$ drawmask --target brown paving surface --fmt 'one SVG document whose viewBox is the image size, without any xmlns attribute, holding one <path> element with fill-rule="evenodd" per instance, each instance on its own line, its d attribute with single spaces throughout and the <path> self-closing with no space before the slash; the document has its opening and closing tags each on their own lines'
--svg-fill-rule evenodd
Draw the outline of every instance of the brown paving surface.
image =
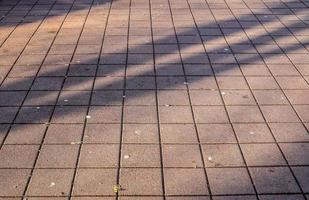
<svg viewBox="0 0 309 200">
<path fill-rule="evenodd" d="M 148 200 L 303 200 L 309 197 L 309 1 L 305 0 L 0 0 L 0 200 L 18 199 L 39 200 L 45 199 L 58 200 L 94 200 L 99 199 Z M 112 187 L 121 184 L 122 190 L 115 194 Z"/>
</svg>

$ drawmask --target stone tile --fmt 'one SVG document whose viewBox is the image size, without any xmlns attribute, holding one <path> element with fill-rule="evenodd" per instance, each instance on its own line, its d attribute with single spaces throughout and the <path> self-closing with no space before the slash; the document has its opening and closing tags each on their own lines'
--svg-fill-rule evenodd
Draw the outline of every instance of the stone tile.
<svg viewBox="0 0 309 200">
<path fill-rule="evenodd" d="M 248 89 L 247 83 L 243 77 L 217 77 L 218 84 L 220 89 Z"/>
<path fill-rule="evenodd" d="M 218 91 L 200 90 L 191 90 L 190 92 L 190 96 L 192 105 L 223 105 L 220 95 Z"/>
<path fill-rule="evenodd" d="M 188 95 L 186 90 L 160 90 L 162 91 L 158 91 L 158 101 L 159 105 L 189 105 L 189 100 Z"/>
<path fill-rule="evenodd" d="M 88 118 L 88 122 L 93 123 L 120 123 L 121 111 L 121 106 L 91 106 L 89 112 L 89 114 L 90 118 Z"/>
<path fill-rule="evenodd" d="M 154 106 L 126 106 L 124 109 L 124 122 L 127 123 L 156 123 L 157 121 L 157 117 L 156 110 Z"/>
<path fill-rule="evenodd" d="M 63 87 L 63 90 L 73 91 L 74 90 L 91 90 L 92 88 L 93 83 L 94 79 L 93 77 L 67 77 L 65 80 Z"/>
<path fill-rule="evenodd" d="M 156 105 L 156 101 L 155 90 L 126 90 L 125 95 L 125 105 L 137 105 L 141 106 L 142 105 Z"/>
<path fill-rule="evenodd" d="M 164 170 L 165 190 L 167 195 L 207 195 L 209 194 L 206 181 L 205 174 L 203 169 L 182 169 L 172 168 L 168 168 Z M 178 196 L 177 199 L 179 198 Z"/>
<path fill-rule="evenodd" d="M 116 183 L 117 171 L 116 169 L 78 169 L 76 177 L 74 184 L 73 193 L 73 195 L 116 195 L 113 191 L 113 187 Z"/>
<path fill-rule="evenodd" d="M 298 106 L 294 106 L 294 107 L 302 122 L 309 122 L 309 105 L 296 105 Z"/>
<path fill-rule="evenodd" d="M 301 195 L 287 194 L 289 195 L 259 195 L 259 198 L 262 200 L 304 200 L 303 196 Z"/>
<path fill-rule="evenodd" d="M 33 196 L 64 196 L 69 195 L 74 171 L 71 169 L 35 169 L 32 176 L 26 195 Z"/>
<path fill-rule="evenodd" d="M 279 76 L 281 77 L 276 77 L 276 81 L 277 80 L 279 85 L 280 85 L 282 89 L 308 89 L 309 87 L 308 83 L 300 76 L 291 76 L 285 77 Z"/>
<path fill-rule="evenodd" d="M 257 199 L 255 195 L 250 195 L 252 196 L 246 195 L 240 195 L 235 196 L 217 196 L 213 197 L 213 200 L 255 200 Z"/>
<path fill-rule="evenodd" d="M 37 155 L 39 146 L 37 145 L 4 145 L 1 149 L 0 164 L 0 168 L 32 168 L 34 162 Z"/>
<path fill-rule="evenodd" d="M 33 106 L 51 105 L 55 105 L 58 97 L 58 91 L 30 91 L 28 94 L 24 103 L 24 105 Z"/>
<path fill-rule="evenodd" d="M 0 123 L 9 123 L 13 122 L 14 119 L 17 112 L 18 112 L 18 108 L 16 107 L 0 107 L 0 113 L 3 113 L 0 116 Z"/>
<path fill-rule="evenodd" d="M 262 116 L 260 111 L 257 106 L 227 106 L 227 110 L 231 120 L 231 122 L 249 123 L 252 122 L 264 122 L 264 120 Z"/>
<path fill-rule="evenodd" d="M 21 105 L 21 104 L 23 100 L 26 95 L 26 92 L 24 91 L 19 92 L 15 91 L 0 91 L 0 105 L 3 106 L 17 106 Z"/>
<path fill-rule="evenodd" d="M 60 90 L 61 87 L 63 82 L 63 78 L 51 77 L 38 77 L 40 78 L 36 78 L 31 89 L 32 90 Z"/>
<path fill-rule="evenodd" d="M 118 143 L 120 140 L 120 128 L 121 128 L 120 124 L 87 124 L 85 131 L 84 142 L 85 143 Z"/>
<path fill-rule="evenodd" d="M 133 89 L 137 90 L 142 89 L 146 90 L 147 89 L 155 89 L 155 81 L 154 77 L 134 77 L 132 78 L 128 78 L 126 81 L 126 88 L 129 89 Z"/>
<path fill-rule="evenodd" d="M 261 109 L 265 117 L 267 122 L 299 122 L 299 120 L 296 114 L 293 110 L 291 106 L 286 105 L 276 105 L 274 106 L 261 106 Z"/>
<path fill-rule="evenodd" d="M 262 89 L 260 90 L 266 89 L 264 90 L 273 89 L 279 89 L 279 87 L 274 78 L 270 77 L 246 77 L 246 78 L 251 89 L 255 90 Z"/>
<path fill-rule="evenodd" d="M 37 124 L 38 125 L 32 124 L 14 124 L 11 129 L 6 139 L 5 144 L 40 144 L 42 141 L 43 135 L 45 131 L 46 127 L 45 125 L 41 125 Z"/>
<path fill-rule="evenodd" d="M 197 143 L 197 137 L 195 128 L 193 124 L 161 124 L 160 126 L 161 138 L 163 143 Z"/>
<path fill-rule="evenodd" d="M 228 120 L 226 112 L 223 106 L 194 106 L 193 109 L 195 117 L 197 123 L 223 123 L 228 122 Z"/>
<path fill-rule="evenodd" d="M 201 153 L 198 145 L 164 145 L 163 148 L 163 163 L 164 167 L 200 167 L 204 166 L 202 164 Z"/>
<path fill-rule="evenodd" d="M 207 171 L 210 187 L 212 191 L 212 194 L 248 194 L 252 193 L 253 194 L 254 192 L 249 176 L 245 168 L 209 168 L 211 169 L 207 169 Z"/>
<path fill-rule="evenodd" d="M 295 142 L 300 141 L 298 142 L 305 141 L 309 141 L 309 137 L 308 132 L 302 123 L 269 123 L 269 125 L 274 136 L 278 142 Z"/>
<path fill-rule="evenodd" d="M 124 190 L 123 190 L 119 193 L 122 195 L 162 195 L 162 190 L 161 173 L 160 169 L 152 168 L 122 168 L 120 171 L 120 184 Z M 142 190 L 140 189 L 142 186 Z"/>
<path fill-rule="evenodd" d="M 166 89 L 186 89 L 185 81 L 184 77 L 157 77 L 157 88 L 161 90 Z"/>
<path fill-rule="evenodd" d="M 79 166 L 82 167 L 117 167 L 118 163 L 119 151 L 119 145 L 117 144 L 86 144 L 82 146 L 82 147 L 80 155 L 80 159 Z"/>
<path fill-rule="evenodd" d="M 46 144 L 78 144 L 81 140 L 83 130 L 83 126 L 81 123 L 80 125 L 76 124 L 50 124 L 45 137 L 44 142 Z"/>
<path fill-rule="evenodd" d="M 124 87 L 124 78 L 122 77 L 112 77 L 106 76 L 108 77 L 98 77 L 95 79 L 94 90 L 102 90 L 119 89 L 123 89 Z"/>
<path fill-rule="evenodd" d="M 264 142 L 274 142 L 273 136 L 272 135 L 269 129 L 266 124 L 262 123 L 241 123 L 237 124 L 233 124 L 234 129 L 240 143 L 245 143 Z"/>
<path fill-rule="evenodd" d="M 288 104 L 288 102 L 286 98 L 282 92 L 281 90 L 253 90 L 253 93 L 258 103 L 258 104 L 262 105 L 277 104 Z"/>
<path fill-rule="evenodd" d="M 55 109 L 54 114 L 53 112 L 52 122 L 57 123 L 83 123 L 85 120 L 87 109 L 87 107 L 85 106 L 57 106 Z"/>
<path fill-rule="evenodd" d="M 284 167 L 264 167 L 260 168 L 250 168 L 250 172 L 251 174 L 258 193 L 287 193 L 298 192 L 300 191 L 296 183 L 296 182 L 288 168 Z"/>
<path fill-rule="evenodd" d="M 227 105 L 254 105 L 256 104 L 254 99 L 251 93 L 250 94 L 250 90 L 225 90 L 221 92 L 223 100 L 224 100 L 226 106 Z"/>
<path fill-rule="evenodd" d="M 68 73 L 68 76 L 94 76 L 96 71 L 96 65 L 70 65 Z"/>
<path fill-rule="evenodd" d="M 1 86 L 0 85 L 0 90 L 5 91 L 25 90 L 28 90 L 31 86 L 33 80 L 34 79 L 30 77 L 22 78 L 11 78 L 7 77 L 3 82 Z"/>
<path fill-rule="evenodd" d="M 43 145 L 40 151 L 40 152 L 36 165 L 36 167 L 41 168 L 74 168 L 76 164 L 77 160 L 78 154 L 79 145 Z"/>
<path fill-rule="evenodd" d="M 240 151 L 238 145 L 234 144 L 208 144 L 202 146 L 203 156 L 206 167 L 217 167 L 236 166 L 244 166 L 244 162 Z"/>
<path fill-rule="evenodd" d="M 285 90 L 285 93 L 292 104 L 309 104 L 308 102 L 309 96 L 309 90 Z"/>
<path fill-rule="evenodd" d="M 159 145 L 155 145 L 145 144 L 143 145 L 139 144 L 133 145 L 135 144 L 126 144 L 122 146 L 121 165 L 123 167 L 160 167 L 160 150 Z"/>
<path fill-rule="evenodd" d="M 0 183 L 0 187 L 2 188 L 0 191 L 0 195 L 3 196 L 22 196 L 23 192 L 24 191 L 26 187 L 27 181 L 30 175 L 30 169 L 0 169 L 0 179 L 1 179 Z"/>
<path fill-rule="evenodd" d="M 285 161 L 279 149 L 276 144 L 241 144 L 241 149 L 243 153 L 245 159 L 248 166 L 267 166 L 282 165 L 286 165 Z"/>
<path fill-rule="evenodd" d="M 191 110 L 189 106 L 159 106 L 159 114 L 160 122 L 163 123 L 193 123 L 192 115 Z"/>
<path fill-rule="evenodd" d="M 199 135 L 200 141 L 203 143 L 236 143 L 236 139 L 232 128 L 230 124 L 197 124 L 197 127 Z"/>
<path fill-rule="evenodd" d="M 215 77 L 205 76 L 187 76 L 187 83 L 190 90 L 192 89 L 201 90 L 205 89 L 206 90 L 218 90 L 218 87 L 216 82 L 214 78 Z"/>
<path fill-rule="evenodd" d="M 19 114 L 18 114 L 16 119 L 15 122 L 20 123 L 41 123 L 48 122 L 49 119 L 52 112 L 52 107 L 50 106 L 42 106 L 38 107 L 22 107 L 20 110 Z"/>
<path fill-rule="evenodd" d="M 309 143 L 281 143 L 280 146 L 287 160 L 290 165 L 307 165 L 309 162 L 308 155 L 307 157 L 309 150 Z"/>
<path fill-rule="evenodd" d="M 159 141 L 159 137 L 158 126 L 155 124 L 124 124 L 123 127 L 123 143 L 158 143 Z"/>
<path fill-rule="evenodd" d="M 57 105 L 88 105 L 89 103 L 90 96 L 90 92 L 86 91 L 62 91 L 60 94 Z"/>
</svg>

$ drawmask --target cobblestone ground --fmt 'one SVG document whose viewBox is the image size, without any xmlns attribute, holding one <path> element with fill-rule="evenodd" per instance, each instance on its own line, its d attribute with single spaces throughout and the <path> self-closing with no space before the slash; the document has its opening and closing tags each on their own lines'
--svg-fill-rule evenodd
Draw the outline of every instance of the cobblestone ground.
<svg viewBox="0 0 309 200">
<path fill-rule="evenodd" d="M 54 200 L 94 200 L 98 199 L 147 200 L 304 200 L 309 198 L 309 0 L 44 0 L 0 0 L 0 200 L 26 199 L 31 200 L 49 199 Z"/>
</svg>

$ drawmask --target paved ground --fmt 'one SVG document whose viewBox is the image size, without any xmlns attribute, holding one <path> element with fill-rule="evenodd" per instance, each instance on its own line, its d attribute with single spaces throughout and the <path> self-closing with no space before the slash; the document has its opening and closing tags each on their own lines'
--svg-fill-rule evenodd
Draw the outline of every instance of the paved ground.
<svg viewBox="0 0 309 200">
<path fill-rule="evenodd" d="M 59 199 L 90 200 L 94 199 L 151 200 L 167 199 L 172 200 L 302 200 L 309 198 L 309 0 L 112 0 L 0 0 L 0 124 L 0 200 L 26 199 L 30 200 Z"/>
</svg>

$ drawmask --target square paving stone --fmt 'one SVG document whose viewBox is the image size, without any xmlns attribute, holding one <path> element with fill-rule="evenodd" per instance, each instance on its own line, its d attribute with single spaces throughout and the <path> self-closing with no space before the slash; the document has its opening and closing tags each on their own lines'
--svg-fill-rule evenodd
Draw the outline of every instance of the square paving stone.
<svg viewBox="0 0 309 200">
<path fill-rule="evenodd" d="M 161 136 L 163 144 L 164 143 L 197 143 L 197 137 L 195 128 L 193 124 L 161 124 L 160 127 Z"/>
<path fill-rule="evenodd" d="M 275 137 L 278 142 L 297 142 L 297 141 L 301 142 L 305 141 L 309 141 L 309 137 L 308 132 L 303 124 L 299 123 L 269 123 L 270 128 Z"/>
<path fill-rule="evenodd" d="M 21 104 L 23 100 L 26 95 L 26 92 L 24 91 L 16 92 L 18 91 L 0 91 L 0 105 L 3 106 L 17 106 L 21 105 Z"/>
<path fill-rule="evenodd" d="M 1 112 L 0 119 L 0 123 L 11 123 L 14 119 L 15 116 L 18 111 L 18 107 L 0 107 L 0 114 Z"/>
<path fill-rule="evenodd" d="M 21 196 L 23 193 L 25 189 L 27 182 L 28 178 L 30 175 L 30 169 L 0 169 L 0 187 L 2 188 L 0 191 L 0 195 L 3 196 Z"/>
<path fill-rule="evenodd" d="M 202 147 L 204 162 L 207 168 L 208 167 L 216 167 L 235 166 L 244 166 L 244 162 L 239 148 L 238 145 L 234 144 L 209 144 L 207 145 L 203 145 Z"/>
<path fill-rule="evenodd" d="M 160 150 L 159 145 L 152 145 L 148 144 L 144 145 L 139 144 L 135 145 L 131 144 L 126 144 L 122 146 L 121 165 L 123 167 L 160 167 Z"/>
<path fill-rule="evenodd" d="M 223 123 L 228 122 L 228 120 L 226 112 L 223 106 L 195 106 L 193 107 L 195 118 L 197 123 Z"/>
<path fill-rule="evenodd" d="M 307 166 L 303 166 L 305 167 L 293 167 L 292 169 L 304 193 L 308 193 L 309 189 L 309 167 Z"/>
<path fill-rule="evenodd" d="M 223 99 L 226 105 L 254 105 L 256 104 L 252 95 L 250 91 L 251 90 L 225 90 L 221 92 L 222 96 Z"/>
<path fill-rule="evenodd" d="M 164 167 L 200 167 L 204 166 L 202 164 L 201 153 L 198 145 L 164 145 L 163 148 L 163 163 Z"/>
<path fill-rule="evenodd" d="M 264 200 L 304 200 L 304 198 L 300 193 L 299 195 L 295 194 L 290 194 L 286 195 L 282 194 L 280 196 L 280 194 L 278 195 L 259 195 L 259 199 Z"/>
<path fill-rule="evenodd" d="M 218 90 L 218 87 L 215 79 L 213 78 L 215 77 L 205 76 L 187 76 L 187 84 L 190 90 L 192 89 L 201 90 L 203 89 L 208 90 Z"/>
<path fill-rule="evenodd" d="M 44 143 L 47 144 L 72 144 L 80 142 L 83 130 L 83 125 L 73 124 L 50 124 L 45 137 Z"/>
<path fill-rule="evenodd" d="M 203 169 L 184 169 L 168 168 L 164 170 L 165 190 L 167 195 L 207 195 L 209 194 L 206 181 L 205 174 Z"/>
<path fill-rule="evenodd" d="M 309 143 L 281 143 L 280 146 L 287 160 L 290 165 L 308 165 L 309 161 L 308 155 L 309 151 Z"/>
<path fill-rule="evenodd" d="M 243 77 L 217 77 L 218 83 L 220 89 L 248 89 L 247 83 Z"/>
<path fill-rule="evenodd" d="M 123 92 L 121 91 L 111 90 L 113 91 L 94 91 L 92 95 L 91 104 L 92 105 L 120 105 L 122 104 L 123 96 Z"/>
<path fill-rule="evenodd" d="M 160 169 L 152 168 L 122 168 L 120 171 L 120 184 L 123 188 L 125 190 L 120 191 L 121 196 L 122 195 L 162 195 L 162 188 L 161 171 Z"/>
<path fill-rule="evenodd" d="M 220 95 L 218 91 L 200 90 L 190 90 L 190 94 L 192 105 L 223 105 Z"/>
<path fill-rule="evenodd" d="M 126 88 L 129 89 L 137 89 L 135 90 L 144 89 L 155 89 L 155 81 L 154 77 L 136 77 L 136 76 L 131 78 L 131 77 L 126 80 Z"/>
<path fill-rule="evenodd" d="M 30 91 L 28 94 L 24 103 L 24 105 L 30 106 L 34 106 L 51 105 L 55 105 L 58 97 L 58 91 Z"/>
<path fill-rule="evenodd" d="M 229 124 L 197 124 L 198 134 L 199 132 L 200 141 L 203 143 L 236 143 L 236 139 L 231 125 Z"/>
<path fill-rule="evenodd" d="M 124 122 L 127 123 L 156 123 L 157 121 L 157 114 L 156 110 L 154 106 L 126 106 L 124 109 Z"/>
<path fill-rule="evenodd" d="M 36 165 L 37 168 L 74 168 L 77 161 L 79 145 L 43 145 L 40 151 L 40 152 Z"/>
<path fill-rule="evenodd" d="M 175 77 L 169 76 L 171 77 L 157 77 L 157 88 L 161 90 L 166 89 L 186 89 L 185 82 L 185 81 L 184 77 Z"/>
<path fill-rule="evenodd" d="M 95 83 L 94 88 L 96 90 L 104 90 L 119 89 L 123 89 L 124 87 L 124 77 L 114 77 L 109 76 L 105 77 L 98 77 L 95 79 Z"/>
<path fill-rule="evenodd" d="M 262 168 L 250 168 L 250 172 L 251 174 L 258 193 L 290 193 L 294 192 L 296 193 L 300 191 L 296 183 L 296 182 L 291 173 L 287 167 L 264 167 Z"/>
<path fill-rule="evenodd" d="M 255 90 L 262 89 L 279 89 L 279 87 L 274 78 L 270 77 L 246 77 L 246 78 L 251 89 Z"/>
<path fill-rule="evenodd" d="M 285 90 L 285 93 L 292 104 L 309 104 L 308 102 L 309 96 L 309 90 Z"/>
<path fill-rule="evenodd" d="M 213 200 L 257 200 L 256 196 L 254 195 L 242 195 L 238 196 L 238 195 L 236 196 L 217 196 L 213 197 Z"/>
<path fill-rule="evenodd" d="M 90 96 L 90 92 L 86 91 L 62 91 L 60 94 L 57 105 L 88 105 L 89 103 Z"/>
<path fill-rule="evenodd" d="M 280 85 L 282 89 L 308 89 L 309 87 L 308 83 L 307 83 L 303 77 L 299 76 L 285 76 L 287 77 L 279 76 L 281 77 L 276 77 L 276 81 L 277 80 L 279 85 Z"/>
<path fill-rule="evenodd" d="M 227 106 L 227 110 L 231 120 L 231 122 L 240 123 L 260 122 L 264 122 L 264 120 L 262 116 L 260 111 L 257 106 Z"/>
<path fill-rule="evenodd" d="M 63 83 L 63 78 L 53 77 L 38 77 L 40 78 L 36 78 L 31 89 L 32 90 L 60 90 L 61 87 Z"/>
<path fill-rule="evenodd" d="M 264 142 L 274 142 L 273 136 L 272 135 L 269 129 L 265 123 L 240 123 L 238 124 L 233 124 L 234 129 L 240 143 L 245 143 Z"/>
<path fill-rule="evenodd" d="M 210 187 L 212 191 L 212 194 L 248 194 L 252 193 L 253 194 L 254 192 L 249 176 L 246 169 L 244 168 L 208 168 L 207 171 Z"/>
<path fill-rule="evenodd" d="M 286 98 L 281 90 L 253 90 L 253 93 L 259 105 L 277 104 L 288 104 L 288 102 Z"/>
<path fill-rule="evenodd" d="M 15 122 L 20 123 L 41 123 L 48 122 L 49 119 L 52 112 L 52 106 L 42 106 L 38 107 L 22 107 L 15 121 Z"/>
<path fill-rule="evenodd" d="M 284 165 L 286 164 L 284 159 L 279 149 L 276 144 L 241 144 L 241 149 L 242 151 L 248 166 L 267 166 L 280 165 Z"/>
<path fill-rule="evenodd" d="M 159 110 L 160 122 L 163 123 L 193 123 L 192 115 L 191 110 L 189 106 L 159 106 Z"/>
<path fill-rule="evenodd" d="M 124 124 L 123 127 L 123 143 L 158 143 L 159 141 L 159 135 L 158 128 L 157 124 Z"/>
<path fill-rule="evenodd" d="M 137 106 L 146 105 L 156 105 L 156 96 L 155 90 L 126 90 L 125 95 L 125 105 L 139 105 Z"/>
<path fill-rule="evenodd" d="M 79 167 L 117 167 L 118 163 L 119 151 L 119 145 L 113 144 L 104 144 L 106 145 L 100 144 L 84 144 L 81 149 Z"/>
<path fill-rule="evenodd" d="M 39 146 L 37 145 L 4 145 L 1 150 L 0 163 L 0 168 L 32 168 L 34 162 L 37 155 Z"/>
<path fill-rule="evenodd" d="M 63 86 L 63 90 L 69 90 L 67 91 L 78 90 L 91 90 L 92 88 L 93 83 L 94 79 L 93 77 L 67 77 L 65 81 Z"/>
<path fill-rule="evenodd" d="M 87 124 L 85 131 L 84 142 L 87 143 L 118 143 L 120 140 L 120 128 L 121 128 L 120 124 Z"/>
<path fill-rule="evenodd" d="M 96 71 L 96 65 L 70 65 L 69 72 L 68 71 L 68 76 L 94 76 Z"/>
<path fill-rule="evenodd" d="M 148 197 L 146 196 L 140 197 L 135 197 L 137 196 L 133 197 L 124 197 L 126 196 L 122 197 L 120 195 L 120 198 L 118 199 L 123 200 L 163 200 L 163 197 L 154 197 L 156 196 L 152 197 Z"/>
<path fill-rule="evenodd" d="M 277 105 L 275 106 L 261 106 L 261 109 L 265 117 L 267 122 L 299 122 L 299 120 L 296 114 L 290 105 Z"/>
<path fill-rule="evenodd" d="M 70 190 L 73 177 L 73 172 L 75 172 L 71 169 L 35 169 L 32 176 L 26 195 L 33 196 L 64 196 L 69 195 Z"/>
<path fill-rule="evenodd" d="M 40 144 L 42 141 L 43 135 L 45 131 L 46 127 L 45 125 L 25 124 L 14 124 L 11 129 L 6 139 L 5 144 Z"/>
<path fill-rule="evenodd" d="M 93 123 L 120 123 L 121 119 L 121 106 L 91 106 L 89 112 L 89 114 L 90 118 L 88 118 L 88 122 Z"/>
<path fill-rule="evenodd" d="M 90 195 L 116 195 L 113 191 L 113 187 L 116 183 L 117 171 L 116 169 L 78 169 L 73 189 L 73 195 L 85 195 L 83 196 Z"/>
<path fill-rule="evenodd" d="M 186 90 L 162 90 L 158 92 L 158 101 L 159 105 L 189 105 L 189 101 L 188 94 Z"/>
<path fill-rule="evenodd" d="M 309 122 L 309 105 L 298 105 L 294 106 L 294 107 L 302 122 Z"/>
<path fill-rule="evenodd" d="M 57 106 L 55 109 L 52 119 L 52 122 L 57 123 L 83 123 L 85 119 L 87 110 L 87 107 L 85 106 Z"/>
</svg>

